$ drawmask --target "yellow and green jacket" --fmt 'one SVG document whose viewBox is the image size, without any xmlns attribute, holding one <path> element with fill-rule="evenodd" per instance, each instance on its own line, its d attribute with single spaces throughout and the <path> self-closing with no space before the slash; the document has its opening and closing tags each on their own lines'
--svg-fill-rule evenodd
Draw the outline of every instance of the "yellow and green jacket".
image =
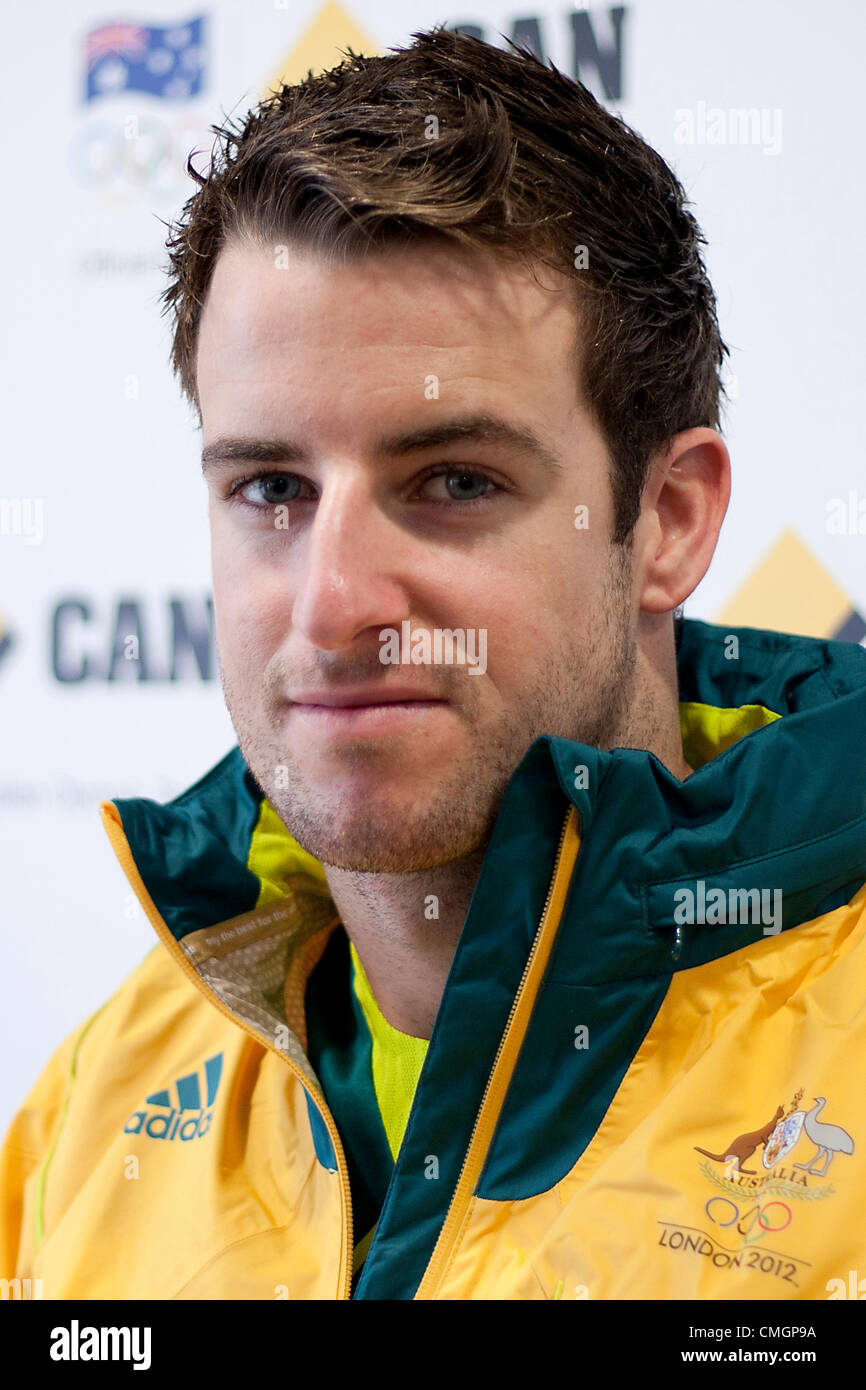
<svg viewBox="0 0 866 1390">
<path fill-rule="evenodd" d="M 101 804 L 106 833 L 160 942 L 112 998 L 56 1051 L 6 1137 L 0 1169 L 2 1277 L 39 1280 L 44 1299 L 822 1299 L 845 1296 L 866 1274 L 866 652 L 859 645 L 686 620 L 677 654 L 683 750 L 695 773 L 682 783 L 645 749 L 602 749 L 551 736 L 536 740 L 515 770 L 498 812 L 429 1042 L 400 1035 L 382 1018 L 329 894 L 322 866 L 292 839 L 235 748 L 201 780 L 168 804 L 130 798 Z"/>
</svg>

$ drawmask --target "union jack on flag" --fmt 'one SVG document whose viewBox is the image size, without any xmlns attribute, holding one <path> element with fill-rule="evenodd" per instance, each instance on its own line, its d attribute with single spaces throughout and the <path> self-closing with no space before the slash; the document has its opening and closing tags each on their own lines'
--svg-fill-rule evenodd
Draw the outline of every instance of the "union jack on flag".
<svg viewBox="0 0 866 1390">
<path fill-rule="evenodd" d="M 202 89 L 204 74 L 204 15 L 181 24 L 163 27 L 122 23 L 105 24 L 86 34 L 86 102 L 130 91 L 138 91 L 169 100 L 182 100 L 198 95 Z"/>
</svg>

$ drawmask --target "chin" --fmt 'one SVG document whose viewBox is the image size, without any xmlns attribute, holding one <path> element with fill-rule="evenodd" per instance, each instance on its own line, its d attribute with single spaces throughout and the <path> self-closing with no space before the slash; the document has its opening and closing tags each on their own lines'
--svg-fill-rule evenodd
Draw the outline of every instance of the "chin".
<svg viewBox="0 0 866 1390">
<path fill-rule="evenodd" d="M 416 846 L 397 849 L 393 846 L 385 853 L 382 846 L 355 853 L 348 852 L 345 845 L 334 846 L 331 853 L 324 852 L 315 856 L 328 868 L 345 872 L 403 875 L 432 871 L 463 857 L 461 854 L 437 853 L 427 842 Z"/>
<path fill-rule="evenodd" d="M 291 834 L 304 849 L 324 864 L 338 870 L 373 873 L 411 873 L 440 867 L 472 852 L 478 847 L 478 837 L 466 838 L 467 825 L 453 826 L 432 825 L 423 812 L 412 815 L 404 809 L 378 813 L 367 797 L 356 806 L 341 805 L 330 813 L 321 814 L 321 802 L 317 814 L 310 815 L 298 807 L 280 813 Z"/>
<path fill-rule="evenodd" d="M 405 767 L 395 767 L 388 771 L 379 766 L 362 765 L 349 767 L 343 766 L 327 770 L 320 766 L 313 770 L 300 769 L 302 781 L 295 786 L 304 788 L 302 794 L 293 798 L 297 802 L 301 800 L 318 815 L 327 816 L 327 823 L 336 835 L 335 827 L 345 825 L 348 832 L 359 817 L 383 827 L 382 833 L 397 834 L 415 819 L 421 821 L 436 794 L 436 779 L 429 780 L 429 768 L 415 776 L 408 775 Z"/>
</svg>

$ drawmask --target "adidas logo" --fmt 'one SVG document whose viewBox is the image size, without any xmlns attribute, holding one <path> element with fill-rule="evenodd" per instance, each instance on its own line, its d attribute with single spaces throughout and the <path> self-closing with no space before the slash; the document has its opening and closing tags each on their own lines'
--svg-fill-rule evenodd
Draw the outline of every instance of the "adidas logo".
<svg viewBox="0 0 866 1390">
<path fill-rule="evenodd" d="M 217 1096 L 223 1065 L 223 1054 L 219 1053 L 206 1060 L 203 1065 L 203 1078 L 200 1069 L 177 1079 L 174 1084 L 175 1098 L 169 1088 L 147 1095 L 145 1105 L 158 1108 L 150 1114 L 144 1109 L 134 1112 L 124 1127 L 124 1133 L 135 1134 L 146 1133 L 150 1138 L 188 1141 L 205 1135 L 209 1130 L 213 1115 L 212 1107 Z M 202 1078 L 207 1101 L 202 1102 Z"/>
</svg>

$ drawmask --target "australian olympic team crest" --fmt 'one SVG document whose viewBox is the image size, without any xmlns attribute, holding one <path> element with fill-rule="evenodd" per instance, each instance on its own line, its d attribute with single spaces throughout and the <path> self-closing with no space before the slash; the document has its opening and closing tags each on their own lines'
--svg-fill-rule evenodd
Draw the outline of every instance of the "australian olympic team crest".
<svg viewBox="0 0 866 1390">
<path fill-rule="evenodd" d="M 854 1154 L 855 1142 L 850 1133 L 837 1121 L 830 1100 L 816 1095 L 805 1105 L 802 1087 L 790 1101 L 787 1111 L 780 1104 L 759 1127 L 734 1135 L 718 1153 L 696 1145 L 694 1150 L 704 1157 L 697 1167 L 710 1186 L 698 1223 L 690 1227 L 678 1222 L 661 1221 L 660 1245 L 668 1250 L 700 1255 L 717 1268 L 747 1268 L 798 1289 L 809 1262 L 779 1250 L 779 1236 L 796 1225 L 797 1212 L 804 1207 L 833 1197 L 837 1187 L 827 1179 L 832 1164 Z M 844 1169 L 835 1168 L 832 1177 L 843 1177 Z"/>
<path fill-rule="evenodd" d="M 762 1154 L 762 1161 L 765 1169 L 772 1169 L 775 1164 L 783 1162 L 795 1147 L 802 1133 L 806 1112 L 802 1110 L 797 1110 L 779 1119 L 769 1137 Z"/>
</svg>

